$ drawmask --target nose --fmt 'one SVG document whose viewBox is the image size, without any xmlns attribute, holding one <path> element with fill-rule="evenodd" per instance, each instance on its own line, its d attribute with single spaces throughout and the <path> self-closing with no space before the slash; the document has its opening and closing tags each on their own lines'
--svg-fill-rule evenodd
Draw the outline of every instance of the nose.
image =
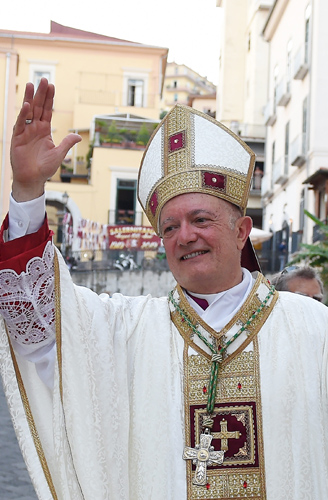
<svg viewBox="0 0 328 500">
<path fill-rule="evenodd" d="M 177 237 L 177 241 L 178 245 L 182 246 L 186 246 L 196 241 L 197 239 L 197 233 L 193 225 L 187 222 L 182 222 L 179 228 Z"/>
</svg>

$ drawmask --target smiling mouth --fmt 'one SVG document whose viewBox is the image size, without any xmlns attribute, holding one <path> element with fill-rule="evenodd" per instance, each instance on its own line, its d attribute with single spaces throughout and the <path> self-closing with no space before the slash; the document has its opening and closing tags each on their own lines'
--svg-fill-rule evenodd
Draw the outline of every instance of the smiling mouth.
<svg viewBox="0 0 328 500">
<path fill-rule="evenodd" d="M 202 255 L 208 252 L 206 251 L 200 251 L 196 252 L 193 252 L 182 257 L 181 256 L 181 260 L 187 260 L 195 257 L 199 255 Z"/>
</svg>

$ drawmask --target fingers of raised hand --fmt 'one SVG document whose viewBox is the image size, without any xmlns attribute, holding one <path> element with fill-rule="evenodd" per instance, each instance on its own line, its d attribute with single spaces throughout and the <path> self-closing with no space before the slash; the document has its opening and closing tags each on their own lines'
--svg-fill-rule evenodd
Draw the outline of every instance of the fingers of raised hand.
<svg viewBox="0 0 328 500">
<path fill-rule="evenodd" d="M 25 126 L 38 121 L 42 121 L 50 123 L 52 115 L 54 92 L 54 86 L 48 82 L 44 77 L 40 81 L 37 91 L 34 96 L 34 86 L 31 82 L 27 84 L 25 90 L 23 104 L 15 125 L 15 133 L 18 134 L 24 132 Z"/>
<path fill-rule="evenodd" d="M 30 103 L 27 101 L 23 103 L 23 104 L 19 114 L 17 118 L 16 123 L 14 127 L 14 136 L 22 134 L 24 132 L 26 124 L 28 123 L 30 119 L 29 116 L 31 116 L 31 107 Z"/>
<path fill-rule="evenodd" d="M 41 78 L 39 85 L 34 97 L 33 102 L 33 120 L 39 120 L 50 121 L 52 113 L 53 102 L 54 94 L 54 86 L 48 83 L 47 79 Z"/>
</svg>

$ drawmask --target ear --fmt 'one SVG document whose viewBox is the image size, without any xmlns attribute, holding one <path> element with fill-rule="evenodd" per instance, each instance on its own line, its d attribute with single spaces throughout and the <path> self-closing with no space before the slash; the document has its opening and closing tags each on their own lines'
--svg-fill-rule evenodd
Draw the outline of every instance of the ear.
<svg viewBox="0 0 328 500">
<path fill-rule="evenodd" d="M 252 219 L 248 216 L 245 216 L 241 217 L 237 220 L 236 227 L 238 231 L 237 236 L 237 246 L 239 250 L 243 249 L 246 243 L 248 237 L 251 231 L 253 223 L 252 224 Z"/>
</svg>

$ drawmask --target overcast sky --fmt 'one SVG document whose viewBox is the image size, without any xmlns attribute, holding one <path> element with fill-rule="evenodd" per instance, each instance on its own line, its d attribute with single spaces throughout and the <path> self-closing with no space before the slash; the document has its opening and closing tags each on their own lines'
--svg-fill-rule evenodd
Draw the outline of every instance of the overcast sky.
<svg viewBox="0 0 328 500">
<path fill-rule="evenodd" d="M 74 28 L 141 43 L 169 48 L 169 61 L 174 61 L 180 64 L 185 64 L 217 85 L 218 69 L 221 9 L 216 6 L 216 0 L 165 0 L 160 2 L 155 0 L 34 0 L 13 0 L 6 2 L 0 17 L 0 29 L 49 33 L 51 20 Z"/>
</svg>

